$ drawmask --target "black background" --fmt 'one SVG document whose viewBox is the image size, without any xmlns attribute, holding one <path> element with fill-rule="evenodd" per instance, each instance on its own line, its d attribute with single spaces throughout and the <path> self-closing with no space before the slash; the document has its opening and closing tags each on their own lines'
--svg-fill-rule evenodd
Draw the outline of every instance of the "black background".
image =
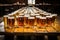
<svg viewBox="0 0 60 40">
<path fill-rule="evenodd" d="M 46 3 L 53 4 L 51 5 L 40 5 L 38 6 L 34 5 L 37 7 L 48 12 L 53 13 L 58 13 L 56 14 L 60 15 L 60 1 L 58 0 L 36 0 L 36 4 L 43 3 L 43 2 Z M 12 4 L 17 2 L 24 3 L 26 4 L 26 5 L 22 6 L 23 5 L 19 6 L 17 5 L 11 6 L 0 6 L 0 16 L 2 16 L 6 14 L 8 14 L 22 7 L 27 6 L 27 5 L 27 0 L 0 0 L 0 4 Z M 5 9 L 8 9 L 10 11 L 5 11 Z M 11 9 L 12 8 L 14 9 Z"/>
</svg>

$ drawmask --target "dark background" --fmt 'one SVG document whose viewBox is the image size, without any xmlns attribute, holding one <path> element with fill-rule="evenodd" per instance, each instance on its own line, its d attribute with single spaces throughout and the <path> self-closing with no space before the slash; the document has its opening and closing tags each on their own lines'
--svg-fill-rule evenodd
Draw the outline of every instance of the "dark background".
<svg viewBox="0 0 60 40">
<path fill-rule="evenodd" d="M 0 4 L 12 4 L 17 2 L 24 3 L 26 4 L 26 5 L 18 5 L 6 6 L 0 6 L 0 16 L 2 16 L 10 13 L 22 7 L 27 6 L 27 4 L 27 0 L 0 0 Z M 58 0 L 36 0 L 36 4 L 42 3 L 43 4 L 43 2 L 46 3 L 52 4 L 50 5 L 37 5 L 39 6 L 35 5 L 35 7 L 37 7 L 48 12 L 53 13 L 58 13 L 56 14 L 60 15 L 60 1 Z M 8 11 L 6 11 L 7 8 Z"/>
</svg>

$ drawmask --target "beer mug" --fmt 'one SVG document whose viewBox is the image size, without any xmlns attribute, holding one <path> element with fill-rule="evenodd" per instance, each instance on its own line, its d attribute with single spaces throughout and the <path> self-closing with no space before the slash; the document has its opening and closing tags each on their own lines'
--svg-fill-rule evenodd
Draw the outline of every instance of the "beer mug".
<svg viewBox="0 0 60 40">
<path fill-rule="evenodd" d="M 4 27 L 8 27 L 8 15 L 4 15 L 3 19 L 4 21 Z"/>
<path fill-rule="evenodd" d="M 28 17 L 28 21 L 29 27 L 33 27 L 35 22 L 35 17 Z"/>
<path fill-rule="evenodd" d="M 17 16 L 19 17 L 15 19 L 17 19 L 17 23 L 19 27 L 23 26 L 22 27 L 24 26 L 24 16 Z"/>
<path fill-rule="evenodd" d="M 8 17 L 8 26 L 9 28 L 13 28 L 14 26 L 15 21 L 14 17 Z"/>
</svg>

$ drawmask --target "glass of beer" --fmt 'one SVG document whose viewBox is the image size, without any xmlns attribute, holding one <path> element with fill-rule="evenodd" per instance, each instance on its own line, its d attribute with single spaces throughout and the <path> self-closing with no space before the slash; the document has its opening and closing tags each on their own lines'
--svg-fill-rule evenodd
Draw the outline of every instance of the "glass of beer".
<svg viewBox="0 0 60 40">
<path fill-rule="evenodd" d="M 8 26 L 9 28 L 13 28 L 14 26 L 15 21 L 14 17 L 8 17 Z"/>
<path fill-rule="evenodd" d="M 46 16 L 47 20 L 47 26 L 52 26 L 52 22 L 53 24 L 52 20 L 52 16 L 50 15 L 51 16 Z"/>
<path fill-rule="evenodd" d="M 28 17 L 28 22 L 30 28 L 31 26 L 31 29 L 34 25 L 35 21 L 35 17 Z"/>
<path fill-rule="evenodd" d="M 19 27 L 23 27 L 24 25 L 24 16 L 17 16 L 19 17 L 15 19 L 17 19 L 17 23 Z"/>
<path fill-rule="evenodd" d="M 40 16 L 36 16 L 36 26 L 39 27 L 40 27 Z"/>
<path fill-rule="evenodd" d="M 46 26 L 46 17 L 42 17 L 41 15 L 39 23 L 40 24 L 40 28 L 45 28 Z"/>
<path fill-rule="evenodd" d="M 8 20 L 8 15 L 4 15 L 3 19 L 4 21 L 4 27 L 8 27 L 8 22 L 7 24 Z"/>
</svg>

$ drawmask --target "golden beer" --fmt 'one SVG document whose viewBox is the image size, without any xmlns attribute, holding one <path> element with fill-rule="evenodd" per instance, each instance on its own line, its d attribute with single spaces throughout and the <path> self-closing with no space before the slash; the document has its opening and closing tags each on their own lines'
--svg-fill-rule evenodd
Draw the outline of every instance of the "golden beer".
<svg viewBox="0 0 60 40">
<path fill-rule="evenodd" d="M 46 16 L 47 20 L 47 26 L 52 26 L 52 16 Z"/>
<path fill-rule="evenodd" d="M 40 27 L 40 23 L 39 25 L 40 21 L 40 16 L 36 16 L 36 26 Z"/>
<path fill-rule="evenodd" d="M 28 17 L 28 21 L 29 27 L 33 27 L 35 22 L 35 17 Z"/>
<path fill-rule="evenodd" d="M 8 27 L 14 27 L 15 20 L 14 17 L 8 17 Z"/>
<path fill-rule="evenodd" d="M 24 16 L 19 16 L 17 19 L 17 23 L 19 27 L 22 26 L 24 26 Z"/>
<path fill-rule="evenodd" d="M 39 23 L 41 28 L 45 28 L 46 26 L 46 17 L 40 17 L 40 23 Z"/>
</svg>

